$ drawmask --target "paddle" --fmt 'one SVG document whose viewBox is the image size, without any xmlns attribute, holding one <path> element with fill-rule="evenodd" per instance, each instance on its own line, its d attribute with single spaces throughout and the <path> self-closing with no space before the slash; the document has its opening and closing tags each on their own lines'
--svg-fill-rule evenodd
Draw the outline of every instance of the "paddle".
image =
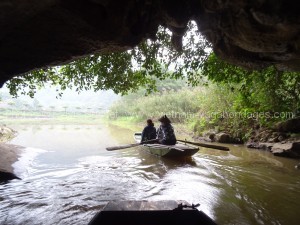
<svg viewBox="0 0 300 225">
<path fill-rule="evenodd" d="M 129 148 L 138 146 L 142 144 L 152 143 L 158 140 L 156 139 L 151 139 L 153 140 L 144 141 L 139 143 L 133 144 L 124 145 L 120 146 L 107 147 L 106 150 L 109 151 L 119 150 Z"/>
<path fill-rule="evenodd" d="M 194 142 L 182 140 L 177 140 L 181 142 L 190 144 L 203 147 L 207 148 L 218 149 L 216 150 L 230 151 L 230 149 L 228 147 L 215 145 L 210 144 L 206 144 L 197 142 Z"/>
</svg>

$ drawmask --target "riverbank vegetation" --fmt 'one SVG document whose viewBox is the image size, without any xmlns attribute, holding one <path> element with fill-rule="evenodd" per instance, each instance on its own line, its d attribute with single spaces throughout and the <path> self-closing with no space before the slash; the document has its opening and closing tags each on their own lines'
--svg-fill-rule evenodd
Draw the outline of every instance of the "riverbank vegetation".
<svg viewBox="0 0 300 225">
<path fill-rule="evenodd" d="M 20 110 L 9 110 L 11 109 L 3 110 L 2 108 L 0 118 L 0 124 L 9 126 L 12 125 L 20 125 L 49 124 L 71 124 L 91 125 L 103 122 L 103 113 L 81 112 L 57 111 L 44 110 L 34 111 L 26 110 L 28 111 Z"/>
<path fill-rule="evenodd" d="M 109 115 L 111 119 L 122 119 L 126 118 L 133 122 L 140 122 L 148 118 L 157 118 L 166 113 L 175 123 L 179 123 L 184 125 L 197 136 L 201 136 L 212 130 L 217 132 L 222 131 L 229 133 L 234 139 L 246 141 L 251 135 L 255 128 L 259 127 L 272 128 L 276 123 L 298 116 L 300 91 L 300 78 L 299 73 L 287 72 L 282 72 L 271 67 L 261 71 L 248 71 L 228 64 L 218 59 L 212 54 L 208 59 L 201 74 L 202 77 L 201 84 L 196 87 L 187 86 L 185 79 L 180 80 L 175 83 L 171 80 L 157 81 L 157 86 L 158 92 L 144 96 L 145 90 L 141 90 L 123 97 L 111 107 Z"/>
</svg>

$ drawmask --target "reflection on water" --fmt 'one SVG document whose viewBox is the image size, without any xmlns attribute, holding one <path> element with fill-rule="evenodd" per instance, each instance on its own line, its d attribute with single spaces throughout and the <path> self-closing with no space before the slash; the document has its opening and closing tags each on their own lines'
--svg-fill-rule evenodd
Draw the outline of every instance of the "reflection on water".
<svg viewBox="0 0 300 225">
<path fill-rule="evenodd" d="M 268 153 L 254 150 L 249 150 L 236 146 L 230 146 L 231 152 L 203 149 L 191 159 L 178 161 L 156 157 L 141 151 L 136 148 L 111 152 L 106 152 L 105 147 L 133 142 L 132 137 L 134 131 L 113 126 L 100 125 L 94 126 L 50 126 L 13 127 L 19 131 L 19 136 L 11 142 L 27 147 L 20 161 L 15 164 L 16 172 L 22 179 L 0 186 L 0 224 L 85 224 L 110 200 L 139 200 L 143 199 L 164 200 L 168 199 L 181 200 L 186 200 L 192 203 L 201 203 L 200 209 L 210 215 L 220 224 L 282 224 L 293 225 L 299 224 L 300 188 L 300 172 L 293 168 L 298 161 L 274 157 Z"/>
</svg>

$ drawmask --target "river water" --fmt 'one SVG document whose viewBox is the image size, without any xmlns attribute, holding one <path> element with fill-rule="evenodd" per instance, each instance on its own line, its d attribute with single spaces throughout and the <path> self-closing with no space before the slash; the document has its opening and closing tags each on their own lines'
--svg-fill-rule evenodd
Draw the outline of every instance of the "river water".
<svg viewBox="0 0 300 225">
<path fill-rule="evenodd" d="M 21 145 L 26 147 L 19 161 L 14 165 L 16 174 L 23 178 L 0 186 L 0 224 L 14 225 L 61 224 L 85 224 L 110 200 L 185 200 L 191 203 L 201 203 L 200 209 L 210 216 L 220 224 L 233 224 L 300 225 L 300 171 L 295 169 L 296 160 L 275 157 L 267 152 L 247 149 L 243 147 L 230 145 L 231 152 L 226 152 L 202 148 L 192 159 L 187 161 L 170 160 L 156 157 L 140 151 L 136 148 L 111 152 L 106 151 L 105 147 L 134 142 L 132 138 L 135 131 L 110 125 L 85 126 L 57 125 L 44 125 L 40 126 L 18 126 L 12 127 L 20 133 L 11 143 Z"/>
</svg>

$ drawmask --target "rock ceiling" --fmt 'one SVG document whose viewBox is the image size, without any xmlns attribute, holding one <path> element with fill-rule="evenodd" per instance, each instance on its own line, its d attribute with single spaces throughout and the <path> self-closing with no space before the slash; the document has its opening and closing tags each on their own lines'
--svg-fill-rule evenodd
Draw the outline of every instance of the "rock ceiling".
<svg viewBox="0 0 300 225">
<path fill-rule="evenodd" d="M 174 0 L 44 0 L 0 0 L 0 85 L 14 76 L 38 68 L 63 64 L 83 56 L 97 52 L 106 52 L 121 51 L 132 48 L 144 39 L 154 37 L 159 25 L 167 26 L 173 33 L 174 42 L 180 41 L 189 20 L 195 20 L 201 33 L 212 43 L 214 51 L 221 57 L 231 63 L 249 68 L 262 68 L 274 64 L 278 69 L 300 71 L 300 20 L 299 5 L 296 1 L 286 0 L 189 0 L 182 1 Z"/>
</svg>

